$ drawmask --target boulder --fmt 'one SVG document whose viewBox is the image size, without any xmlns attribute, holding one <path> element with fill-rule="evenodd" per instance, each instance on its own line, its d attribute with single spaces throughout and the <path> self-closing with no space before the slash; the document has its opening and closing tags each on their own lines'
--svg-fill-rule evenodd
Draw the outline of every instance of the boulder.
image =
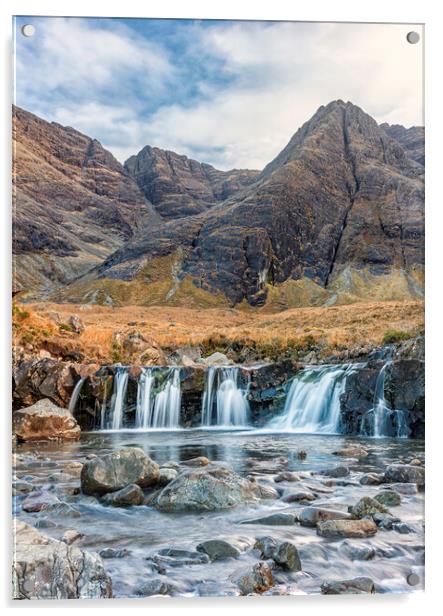
<svg viewBox="0 0 443 616">
<path fill-rule="evenodd" d="M 278 541 L 271 537 L 270 536 L 258 538 L 255 543 L 254 548 L 260 550 L 260 557 L 263 559 L 271 559 L 279 566 L 284 569 L 292 571 L 299 571 L 302 569 L 298 550 L 294 544 L 286 541 Z"/>
<path fill-rule="evenodd" d="M 321 585 L 321 594 L 370 594 L 375 593 L 375 588 L 373 580 L 367 577 L 358 577 L 352 579 L 326 582 Z"/>
<path fill-rule="evenodd" d="M 393 482 L 404 483 L 414 483 L 419 486 L 423 486 L 425 482 L 425 469 L 421 466 L 398 464 L 391 464 L 385 470 L 385 474 L 386 482 L 393 483 Z"/>
<path fill-rule="evenodd" d="M 308 491 L 298 491 L 296 492 L 291 492 L 285 493 L 282 499 L 285 503 L 298 502 L 307 502 L 315 500 L 316 496 L 312 492 Z"/>
<path fill-rule="evenodd" d="M 120 490 L 106 494 L 102 497 L 101 502 L 106 505 L 117 507 L 122 507 L 142 504 L 144 500 L 144 494 L 140 487 L 136 484 L 130 484 Z"/>
<path fill-rule="evenodd" d="M 391 490 L 383 490 L 373 498 L 376 501 L 387 507 L 394 506 L 399 506 L 401 503 L 401 497 L 399 493 L 395 491 Z"/>
<path fill-rule="evenodd" d="M 373 473 L 363 474 L 359 481 L 361 485 L 379 485 L 383 483 L 384 481 L 384 475 L 375 473 Z"/>
<path fill-rule="evenodd" d="M 24 441 L 51 440 L 61 439 L 66 440 L 77 440 L 80 436 L 80 428 L 74 418 L 68 410 L 57 406 L 48 399 L 43 399 L 31 406 L 15 411 L 12 417 L 12 424 L 13 432 L 19 440 Z"/>
<path fill-rule="evenodd" d="M 360 519 L 371 515 L 377 513 L 381 513 L 390 514 L 389 510 L 382 504 L 377 500 L 370 497 L 362 497 L 357 503 L 349 508 L 349 512 L 355 517 Z"/>
<path fill-rule="evenodd" d="M 45 536 L 21 520 L 16 520 L 13 565 L 13 598 L 18 599 L 41 599 L 108 598 L 112 597 L 112 582 L 105 570 L 100 556 Z"/>
<path fill-rule="evenodd" d="M 243 478 L 227 468 L 221 467 L 210 468 L 206 467 L 201 469 L 192 469 L 181 474 L 161 491 L 155 502 L 156 507 L 163 511 L 175 512 L 198 511 L 210 511 L 232 507 L 241 503 L 250 502 L 257 499 L 257 484 Z"/>
<path fill-rule="evenodd" d="M 74 314 L 68 318 L 68 325 L 74 333 L 80 334 L 84 332 L 85 328 L 85 327 L 82 321 L 78 315 Z"/>
<path fill-rule="evenodd" d="M 202 552 L 208 555 L 211 561 L 220 560 L 224 560 L 228 558 L 235 558 L 240 555 L 240 551 L 234 546 L 228 542 L 224 540 L 214 539 L 216 540 L 209 540 L 201 543 L 196 547 L 197 551 Z"/>
<path fill-rule="evenodd" d="M 351 514 L 345 511 L 329 509 L 318 507 L 309 506 L 304 508 L 297 512 L 297 519 L 301 526 L 314 527 L 321 521 L 330 520 L 347 520 L 352 518 Z"/>
<path fill-rule="evenodd" d="M 220 352 L 215 352 L 207 357 L 201 360 L 205 365 L 210 366 L 226 366 L 232 364 L 232 361 L 228 359 L 226 355 Z"/>
<path fill-rule="evenodd" d="M 254 565 L 251 569 L 239 576 L 236 581 L 242 595 L 246 595 L 254 593 L 262 593 L 268 590 L 275 585 L 275 581 L 273 575 L 271 567 L 266 561 L 260 561 Z"/>
<path fill-rule="evenodd" d="M 147 487 L 156 483 L 159 477 L 159 467 L 141 448 L 129 447 L 86 461 L 81 472 L 81 486 L 83 493 L 91 495 L 101 495 L 120 490 L 130 484 L 136 484 L 141 487 Z"/>
<path fill-rule="evenodd" d="M 375 513 L 371 516 L 373 520 L 378 527 L 385 530 L 392 530 L 394 524 L 400 522 L 399 518 L 386 513 Z"/>
<path fill-rule="evenodd" d="M 326 538 L 340 538 L 344 537 L 355 538 L 363 538 L 375 535 L 377 531 L 377 526 L 373 520 L 365 519 L 361 520 L 327 520 L 318 522 L 317 527 L 317 534 Z"/>
<path fill-rule="evenodd" d="M 417 484 L 413 483 L 397 483 L 395 484 L 391 484 L 391 489 L 394 490 L 400 494 L 409 495 L 414 495 L 418 493 L 418 491 Z"/>
</svg>

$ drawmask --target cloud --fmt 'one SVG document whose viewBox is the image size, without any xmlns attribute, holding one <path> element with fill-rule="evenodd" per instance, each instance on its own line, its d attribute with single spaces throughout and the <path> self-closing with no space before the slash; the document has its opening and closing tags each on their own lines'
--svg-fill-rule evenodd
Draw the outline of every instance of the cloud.
<svg viewBox="0 0 443 616">
<path fill-rule="evenodd" d="M 46 117 L 71 125 L 99 139 L 121 160 L 148 144 L 174 150 L 224 169 L 235 167 L 261 168 L 281 150 L 300 125 L 311 117 L 318 107 L 338 98 L 355 102 L 380 122 L 401 123 L 407 126 L 422 123 L 422 86 L 421 45 L 408 45 L 405 36 L 412 26 L 373 24 L 322 24 L 279 22 L 164 22 L 152 30 L 151 22 L 138 21 L 137 30 L 118 20 L 57 20 L 43 23 L 43 41 L 35 56 L 20 50 L 18 61 L 27 64 L 37 81 L 24 89 L 23 98 L 40 109 Z M 36 67 L 36 58 L 44 61 Z"/>
</svg>

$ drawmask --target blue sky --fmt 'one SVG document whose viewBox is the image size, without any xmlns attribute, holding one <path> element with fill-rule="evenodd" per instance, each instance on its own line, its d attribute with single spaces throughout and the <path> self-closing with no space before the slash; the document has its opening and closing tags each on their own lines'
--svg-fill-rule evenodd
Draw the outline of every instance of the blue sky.
<svg viewBox="0 0 443 616">
<path fill-rule="evenodd" d="M 281 150 L 295 131 L 321 105 L 338 98 L 355 102 L 380 122 L 401 123 L 407 126 L 422 124 L 421 44 L 409 45 L 404 38 L 412 26 L 398 25 L 265 22 L 19 17 L 16 21 L 16 104 L 48 120 L 71 126 L 101 141 L 122 162 L 147 144 L 173 150 L 221 168 L 261 168 Z M 31 22 L 37 29 L 30 39 L 21 35 L 21 25 Z"/>
</svg>

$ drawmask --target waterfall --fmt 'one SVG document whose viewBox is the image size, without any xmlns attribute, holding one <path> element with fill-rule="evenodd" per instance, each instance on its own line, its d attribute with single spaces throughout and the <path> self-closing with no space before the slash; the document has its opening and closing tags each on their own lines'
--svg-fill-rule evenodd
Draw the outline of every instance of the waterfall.
<svg viewBox="0 0 443 616">
<path fill-rule="evenodd" d="M 152 425 L 149 427 L 158 428 L 167 428 L 171 429 L 180 427 L 181 388 L 180 383 L 180 368 L 174 368 L 167 380 L 164 389 L 157 394 L 155 398 L 152 416 Z"/>
<path fill-rule="evenodd" d="M 340 432 L 340 396 L 345 391 L 346 377 L 355 369 L 356 365 L 330 365 L 324 366 L 306 367 L 296 375 L 292 383 L 288 394 L 283 412 L 280 416 L 271 420 L 266 427 L 280 431 L 290 430 L 299 432 L 332 434 Z"/>
<path fill-rule="evenodd" d="M 393 436 L 400 438 L 408 437 L 409 433 L 409 429 L 404 411 L 396 409 L 391 409 L 385 397 L 385 387 L 386 373 L 392 364 L 392 360 L 388 360 L 382 367 L 377 377 L 374 394 L 372 409 L 363 417 L 360 432 L 363 435 L 376 437 L 376 438 Z"/>
<path fill-rule="evenodd" d="M 129 373 L 127 368 L 117 368 L 114 379 L 114 389 L 111 406 L 111 417 L 110 428 L 114 430 L 122 429 L 124 408 L 126 400 L 126 395 Z"/>
<path fill-rule="evenodd" d="M 158 368 L 144 368 L 138 382 L 137 401 L 135 423 L 135 429 L 165 428 L 170 429 L 176 429 L 180 427 L 181 393 L 180 368 L 167 369 L 163 387 L 160 391 L 155 391 L 158 387 L 158 376 L 165 372 Z"/>
<path fill-rule="evenodd" d="M 152 390 L 154 379 L 154 372 L 152 368 L 144 368 L 140 376 L 138 385 L 135 427 L 141 429 L 145 429 L 151 427 L 152 421 L 153 400 L 152 399 Z"/>
<path fill-rule="evenodd" d="M 248 425 L 249 405 L 247 399 L 247 389 L 239 388 L 238 379 L 240 371 L 238 367 L 230 368 L 219 368 L 211 367 L 208 370 L 202 405 L 202 427 L 209 426 L 244 427 Z"/>
<path fill-rule="evenodd" d="M 79 395 L 85 381 L 85 377 L 83 377 L 79 379 L 79 380 L 76 384 L 73 390 L 70 400 L 69 404 L 68 409 L 71 414 L 74 414 L 76 407 Z"/>
</svg>

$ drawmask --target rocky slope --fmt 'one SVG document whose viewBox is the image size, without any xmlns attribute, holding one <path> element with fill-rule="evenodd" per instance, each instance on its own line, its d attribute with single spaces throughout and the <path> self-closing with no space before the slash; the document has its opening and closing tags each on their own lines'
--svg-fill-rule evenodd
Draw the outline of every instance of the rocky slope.
<svg viewBox="0 0 443 616">
<path fill-rule="evenodd" d="M 13 225 L 13 249 L 15 256 L 15 283 L 18 289 L 48 291 L 75 278 L 101 262 L 130 238 L 160 221 L 160 217 L 118 161 L 97 141 L 71 128 L 47 122 L 22 109 L 13 107 L 14 184 Z"/>
<path fill-rule="evenodd" d="M 338 100 L 320 108 L 312 118 L 299 129 L 284 149 L 260 174 L 252 186 L 203 213 L 157 227 L 149 236 L 138 236 L 108 258 L 83 285 L 75 287 L 66 296 L 80 302 L 87 291 L 100 289 L 106 279 L 130 281 L 150 278 L 158 266 L 158 257 L 168 258 L 170 288 L 163 299 L 168 302 L 184 281 L 190 280 L 203 291 L 227 297 L 232 305 L 246 300 L 250 305 L 263 305 L 270 296 L 277 304 L 282 296 L 291 296 L 291 305 L 325 304 L 371 297 L 375 299 L 398 299 L 421 296 L 424 255 L 424 190 L 423 167 L 414 161 L 398 141 L 393 139 L 368 115 L 355 105 Z M 112 287 L 106 291 L 112 296 Z"/>
<path fill-rule="evenodd" d="M 153 203 L 156 209 L 164 219 L 173 219 L 200 213 L 206 210 L 252 184 L 260 172 L 249 170 L 233 170 L 225 172 L 216 169 L 211 165 L 199 162 L 173 152 L 160 149 L 156 147 L 146 146 L 135 156 L 130 157 L 125 164 L 125 168 L 128 173 L 137 183 L 149 201 Z"/>
<path fill-rule="evenodd" d="M 425 128 L 414 126 L 407 129 L 401 125 L 391 125 L 384 123 L 379 126 L 392 138 L 398 141 L 405 149 L 410 157 L 417 162 L 423 165 L 425 164 Z"/>
</svg>

